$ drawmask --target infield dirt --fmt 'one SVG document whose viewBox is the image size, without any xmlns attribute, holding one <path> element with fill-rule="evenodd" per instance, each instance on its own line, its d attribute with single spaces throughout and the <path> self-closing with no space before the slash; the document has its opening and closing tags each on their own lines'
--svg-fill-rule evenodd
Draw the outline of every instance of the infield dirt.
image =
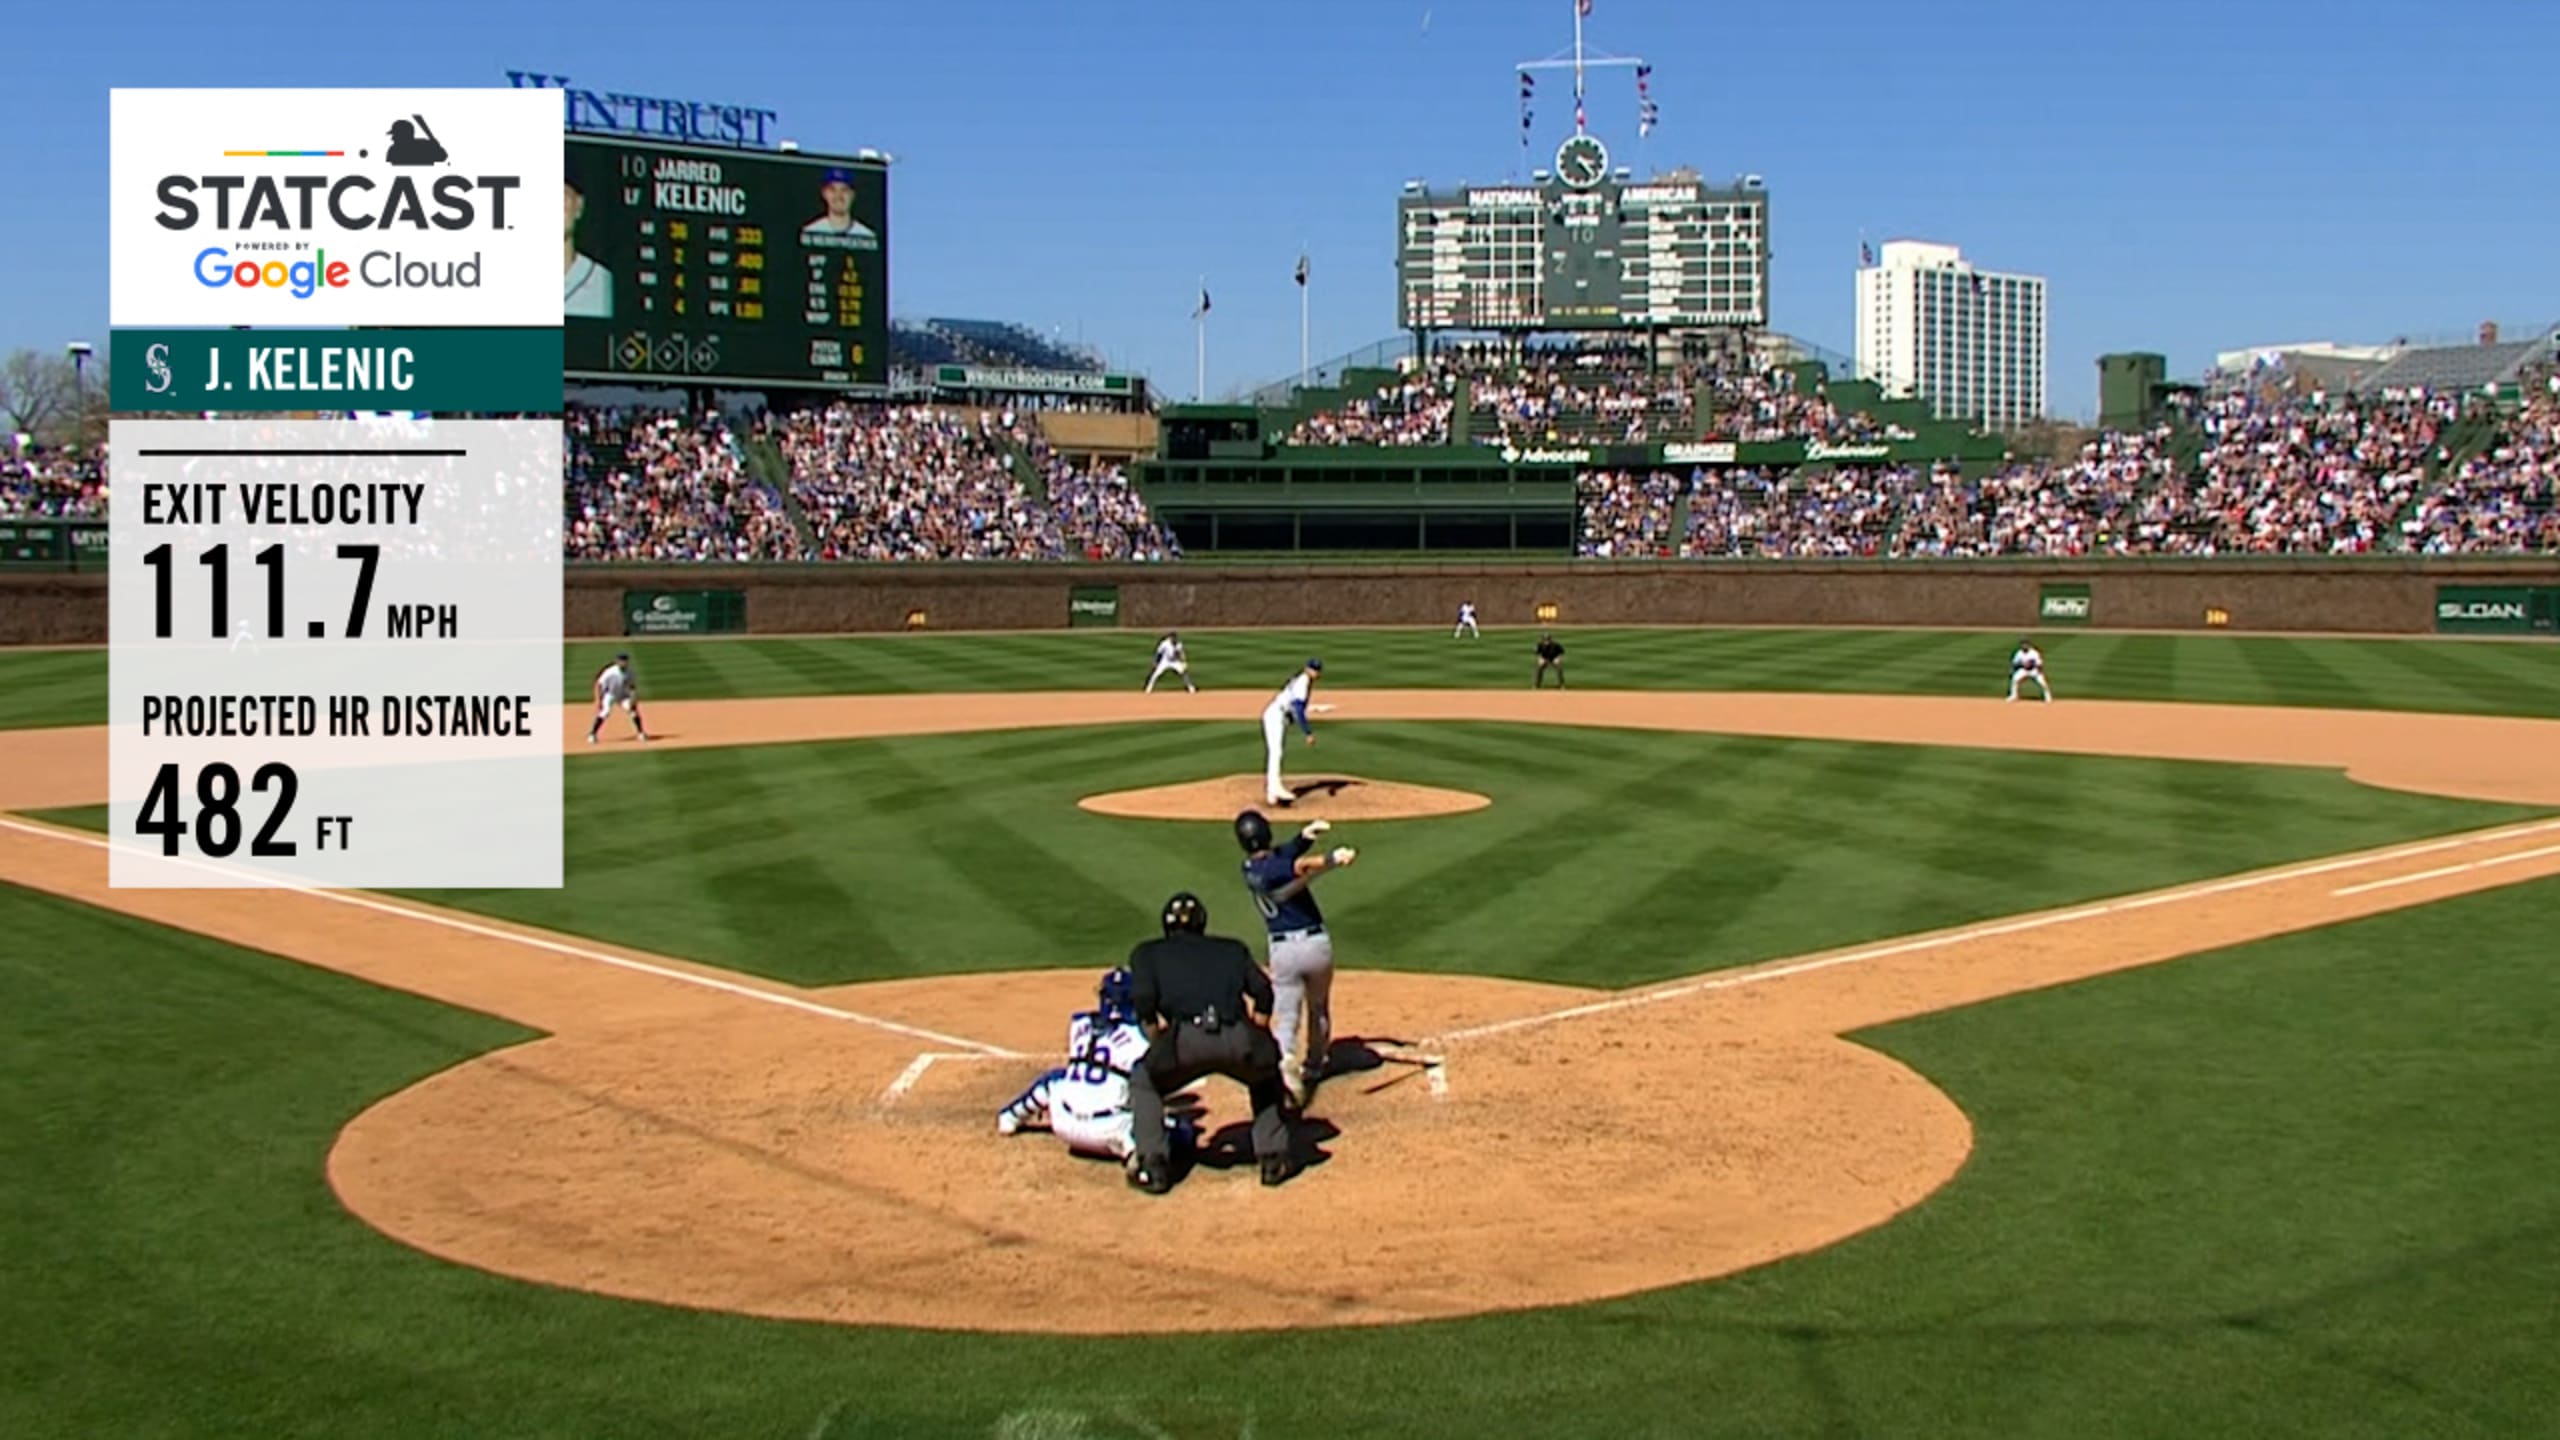
<svg viewBox="0 0 2560 1440">
<path fill-rule="evenodd" d="M 1054 1057 L 1066 1012 L 1087 1002 L 1098 961 L 1028 975 L 947 977 L 805 991 L 618 947 L 362 894 L 108 890 L 101 839 L 14 820 L 0 822 L 0 878 L 520 1021 L 546 1037 L 462 1064 L 379 1102 L 349 1123 L 326 1164 L 348 1208 L 405 1244 L 495 1272 L 607 1294 L 767 1316 L 961 1329 L 1105 1333 L 1372 1324 L 1584 1301 L 1718 1275 L 1835 1242 L 1918 1203 L 1961 1168 L 1972 1139 L 1963 1114 L 1921 1075 L 1840 1036 L 1864 1026 L 2560 871 L 2560 820 L 2511 826 L 1613 994 L 1486 980 L 1363 972 L 1348 934 L 1336 1011 L 1344 1064 L 1308 1111 L 1309 1173 L 1266 1192 L 1249 1166 L 1203 1169 L 1163 1200 L 1129 1193 L 1110 1166 L 1074 1161 L 1044 1136 L 996 1137 L 992 1111 Z M 2466 717 L 2189 706 L 1790 696 L 1342 691 L 1336 721 L 1478 719 L 2328 766 L 2379 786 L 2560 805 L 2560 723 Z M 1178 714 L 1115 694 L 653 703 L 650 717 L 678 747 L 1057 725 L 1255 716 L 1260 694 L 1205 694 Z M 17 732 L 0 809 L 97 801 L 105 792 L 103 731 Z M 1214 1081 L 1204 1092 L 1210 1130 L 1232 1141 L 1240 1097 Z"/>
</svg>

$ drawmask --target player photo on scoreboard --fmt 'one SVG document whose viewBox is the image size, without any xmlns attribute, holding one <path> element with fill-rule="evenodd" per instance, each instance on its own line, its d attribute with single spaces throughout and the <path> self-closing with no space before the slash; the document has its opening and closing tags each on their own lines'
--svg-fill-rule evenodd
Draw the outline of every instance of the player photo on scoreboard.
<svg viewBox="0 0 2560 1440">
<path fill-rule="evenodd" d="M 845 168 L 831 167 L 823 173 L 820 188 L 821 213 L 803 226 L 801 232 L 804 243 L 851 249 L 875 249 L 878 245 L 877 232 L 852 214 L 855 192 L 853 174 Z"/>
<path fill-rule="evenodd" d="M 581 319 L 611 319 L 614 313 L 612 274 L 601 262 L 579 250 L 578 229 L 587 209 L 586 188 L 574 156 L 564 171 L 563 255 L 564 259 L 563 317 Z"/>
</svg>

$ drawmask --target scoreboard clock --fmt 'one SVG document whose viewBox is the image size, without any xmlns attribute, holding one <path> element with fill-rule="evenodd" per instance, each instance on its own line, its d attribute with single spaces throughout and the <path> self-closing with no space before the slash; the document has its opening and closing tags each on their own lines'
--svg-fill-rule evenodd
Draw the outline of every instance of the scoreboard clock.
<svg viewBox="0 0 2560 1440">
<path fill-rule="evenodd" d="M 571 379 L 642 384 L 741 384 L 852 388 L 885 386 L 888 367 L 888 237 L 886 161 L 876 156 L 834 157 L 569 135 L 564 208 L 564 340 L 566 372 Z"/>
<path fill-rule="evenodd" d="M 1556 157 L 1556 173 L 1567 187 L 1586 191 L 1608 177 L 1609 156 L 1603 142 L 1597 137 L 1586 132 L 1572 135 L 1560 145 Z"/>
</svg>

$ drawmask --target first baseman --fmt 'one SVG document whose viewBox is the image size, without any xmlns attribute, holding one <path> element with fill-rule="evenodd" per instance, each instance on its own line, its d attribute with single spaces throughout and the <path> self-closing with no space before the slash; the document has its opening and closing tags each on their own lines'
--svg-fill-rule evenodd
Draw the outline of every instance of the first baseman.
<svg viewBox="0 0 2560 1440">
<path fill-rule="evenodd" d="M 2010 679 L 2007 700 L 2013 702 L 2019 699 L 2021 684 L 2030 680 L 2037 686 L 2044 702 L 2049 703 L 2053 698 L 2049 682 L 2044 672 L 2044 661 L 2040 652 L 2029 639 L 2022 638 L 2012 657 Z"/>
<path fill-rule="evenodd" d="M 644 743 L 649 739 L 636 701 L 636 684 L 631 673 L 629 653 L 618 653 L 613 661 L 598 674 L 593 686 L 598 708 L 586 738 L 588 744 L 597 744 L 601 727 L 615 705 L 620 704 L 628 715 L 638 739 Z"/>
<path fill-rule="evenodd" d="M 1316 876 L 1354 863 L 1358 853 L 1347 846 L 1311 855 L 1312 844 L 1330 829 L 1329 821 L 1317 820 L 1275 848 L 1268 818 L 1250 809 L 1236 817 L 1235 834 L 1246 855 L 1242 866 L 1244 881 L 1267 927 L 1269 968 L 1275 998 L 1273 1029 L 1281 1054 L 1282 1080 L 1293 1100 L 1302 1107 L 1324 1068 L 1330 1048 L 1330 989 L 1334 973 L 1333 949 L 1311 886 Z M 1298 1045 L 1302 1014 L 1306 1033 L 1303 1058 Z"/>
<path fill-rule="evenodd" d="M 1307 715 L 1313 685 L 1323 670 L 1321 659 L 1310 658 L 1267 705 L 1261 720 L 1266 746 L 1266 802 L 1275 805 L 1289 805 L 1297 797 L 1283 782 L 1281 763 L 1284 737 L 1288 723 L 1294 719 L 1309 746 L 1315 742 Z"/>
<path fill-rule="evenodd" d="M 1145 686 L 1146 693 L 1152 693 L 1159 679 L 1166 673 L 1173 673 L 1182 680 L 1187 691 L 1196 693 L 1196 688 L 1188 674 L 1188 663 L 1178 633 L 1169 630 L 1160 640 L 1156 648 L 1154 668 Z"/>
</svg>

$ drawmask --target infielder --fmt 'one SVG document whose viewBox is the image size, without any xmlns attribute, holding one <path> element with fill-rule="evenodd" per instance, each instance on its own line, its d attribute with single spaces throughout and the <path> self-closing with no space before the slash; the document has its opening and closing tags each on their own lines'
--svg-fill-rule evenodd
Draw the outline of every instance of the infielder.
<svg viewBox="0 0 2560 1440">
<path fill-rule="evenodd" d="M 2049 682 L 2045 674 L 2043 657 L 2030 640 L 2022 638 L 2011 659 L 2011 672 L 2007 700 L 2012 703 L 2019 699 L 2021 683 L 2031 680 L 2036 684 L 2044 702 L 2049 703 L 2053 698 Z"/>
<path fill-rule="evenodd" d="M 997 1132 L 1008 1137 L 1026 1128 L 1045 1127 L 1073 1153 L 1126 1162 L 1135 1152 L 1130 1104 L 1130 1074 L 1143 1061 L 1151 1043 L 1135 1011 L 1133 977 L 1125 967 L 1105 972 L 1098 987 L 1098 1009 L 1073 1013 L 1068 1026 L 1068 1064 L 1046 1072 L 997 1114 Z M 1173 1116 L 1166 1123 L 1176 1150 L 1190 1149 L 1196 1141 L 1188 1116 Z"/>
<path fill-rule="evenodd" d="M 593 684 L 598 708 L 586 739 L 590 745 L 597 743 L 602 725 L 616 704 L 621 705 L 628 715 L 638 739 L 644 743 L 649 740 L 636 699 L 636 684 L 630 670 L 630 654 L 618 653 L 613 662 L 598 674 Z"/>
<path fill-rule="evenodd" d="M 1284 784 L 1281 768 L 1282 750 L 1287 726 L 1293 718 L 1310 746 L 1315 742 L 1307 716 L 1312 687 L 1323 669 L 1321 659 L 1310 658 L 1299 673 L 1292 677 L 1266 707 L 1261 720 L 1266 744 L 1266 802 L 1277 806 L 1293 803 L 1297 796 Z"/>
<path fill-rule="evenodd" d="M 1181 678 L 1187 691 L 1196 693 L 1196 687 L 1188 675 L 1188 665 L 1183 646 L 1177 632 L 1167 631 L 1156 647 L 1154 668 L 1145 686 L 1145 693 L 1152 693 L 1159 679 L 1166 673 L 1172 673 Z"/>
<path fill-rule="evenodd" d="M 1301 1109 L 1323 1072 L 1330 1048 L 1330 990 L 1334 974 L 1333 950 L 1311 887 L 1316 876 L 1355 863 L 1357 851 L 1341 846 L 1323 854 L 1309 854 L 1313 843 L 1330 829 L 1329 821 L 1317 820 L 1274 849 L 1269 821 L 1258 812 L 1244 811 L 1235 820 L 1235 834 L 1246 855 L 1242 868 L 1245 883 L 1267 927 L 1269 968 L 1275 997 L 1273 1032 L 1280 1048 L 1283 1085 Z M 1303 1059 L 1298 1045 L 1302 1014 L 1306 1034 Z"/>
<path fill-rule="evenodd" d="M 1480 638 L 1475 607 L 1472 602 L 1462 602 L 1459 608 L 1456 628 L 1452 638 Z"/>
</svg>

